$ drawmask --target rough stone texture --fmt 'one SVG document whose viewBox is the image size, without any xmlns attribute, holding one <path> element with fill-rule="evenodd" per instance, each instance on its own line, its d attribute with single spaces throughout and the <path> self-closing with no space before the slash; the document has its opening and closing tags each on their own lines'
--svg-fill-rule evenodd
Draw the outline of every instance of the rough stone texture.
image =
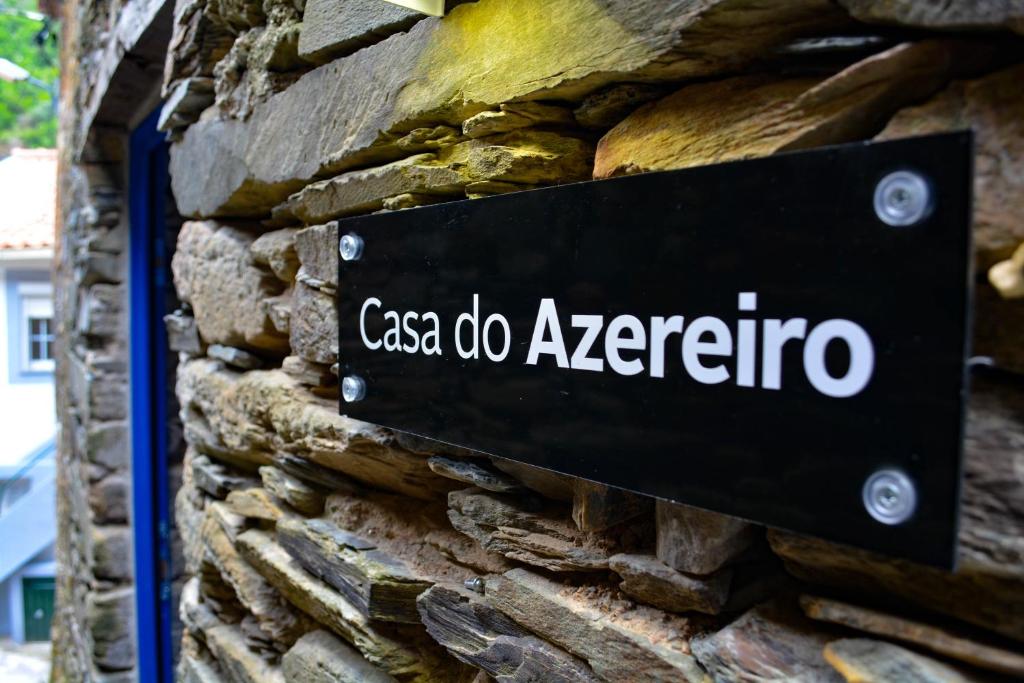
<svg viewBox="0 0 1024 683">
<path fill-rule="evenodd" d="M 374 624 L 341 595 L 305 571 L 279 546 L 264 531 L 250 530 L 239 536 L 238 545 L 241 552 L 266 579 L 283 593 L 294 604 L 322 624 L 355 646 L 368 661 L 396 678 L 412 681 L 429 681 L 444 677 L 450 680 L 459 680 L 461 672 L 433 646 L 424 641 L 417 631 L 395 625 Z"/>
<path fill-rule="evenodd" d="M 804 618 L 796 611 L 779 604 L 772 603 L 757 607 L 716 633 L 696 637 L 690 642 L 693 653 L 716 683 L 739 681 L 806 681 L 842 683 L 843 678 L 829 666 L 822 654 L 822 650 L 832 637 L 827 629 L 817 629 L 815 624 Z"/>
<path fill-rule="evenodd" d="M 305 59 L 319 63 L 351 53 L 361 48 L 379 41 L 394 33 L 405 31 L 422 18 L 422 14 L 399 6 L 386 3 L 345 0 L 306 0 L 297 52 Z"/>
<path fill-rule="evenodd" d="M 256 355 L 238 348 L 216 344 L 212 344 L 207 349 L 207 356 L 213 359 L 220 360 L 233 367 L 242 370 L 249 370 L 263 367 L 264 363 L 262 359 Z"/>
<path fill-rule="evenodd" d="M 252 371 L 242 374 L 231 372 L 215 361 L 195 360 L 180 365 L 177 389 L 190 442 L 218 457 L 222 453 L 259 465 L 273 464 L 280 453 L 300 456 L 369 484 L 421 499 L 443 496 L 451 487 L 450 482 L 430 471 L 426 459 L 390 446 L 391 436 L 382 429 L 338 415 L 336 402 L 311 397 L 295 379 L 278 370 Z"/>
<path fill-rule="evenodd" d="M 599 681 L 587 664 L 577 658 L 533 635 L 473 593 L 452 587 L 436 586 L 421 595 L 417 601 L 417 607 L 429 634 L 458 659 L 479 668 L 501 683 L 533 681 Z"/>
<path fill-rule="evenodd" d="M 283 282 L 290 283 L 294 280 L 300 265 L 295 246 L 296 229 L 283 229 L 261 234 L 250 246 L 250 252 L 255 263 L 266 266 Z"/>
<path fill-rule="evenodd" d="M 913 0 L 838 0 L 855 18 L 867 22 L 903 25 L 943 30 L 970 29 L 996 29 L 1005 27 L 1024 33 L 1024 8 L 1018 0 L 983 0 L 972 2 L 920 2 Z"/>
<path fill-rule="evenodd" d="M 965 676 L 952 667 L 889 643 L 864 639 L 843 639 L 829 643 L 824 650 L 824 657 L 840 672 L 847 683 L 882 683 L 890 681 L 912 681 L 916 683 L 965 683 L 982 680 L 973 676 Z"/>
<path fill-rule="evenodd" d="M 974 80 L 956 82 L 927 102 L 898 113 L 879 135 L 878 139 L 888 139 L 970 128 L 976 135 L 973 241 L 978 269 L 986 269 L 999 260 L 1009 258 L 1024 238 L 1024 227 L 1020 218 L 1024 210 L 1024 157 L 1018 148 L 1024 135 L 1024 99 L 1018 86 L 1024 74 L 1024 66 L 1017 65 Z"/>
<path fill-rule="evenodd" d="M 989 282 L 997 291 L 1003 299 L 1015 299 L 1024 298 L 1024 241 L 1014 252 L 1011 258 L 998 262 L 990 268 L 987 274 Z"/>
<path fill-rule="evenodd" d="M 700 577 L 683 574 L 667 566 L 656 557 L 650 555 L 618 554 L 609 558 L 609 568 L 624 579 L 618 586 L 624 592 L 642 602 L 673 612 L 697 611 L 709 614 L 719 614 L 728 599 L 732 572 L 726 569 L 709 576 Z"/>
<path fill-rule="evenodd" d="M 711 574 L 738 557 L 748 549 L 759 532 L 757 527 L 742 520 L 697 508 L 674 504 L 658 500 L 657 505 L 657 557 L 667 565 L 680 571 L 692 574 Z"/>
<path fill-rule="evenodd" d="M 1024 527 L 1020 510 L 1024 495 L 1024 427 L 1020 418 L 1024 410 L 1024 395 L 1014 381 L 979 374 L 974 377 L 967 419 L 958 570 L 951 573 L 783 532 L 771 530 L 768 535 L 773 551 L 784 559 L 787 569 L 799 579 L 830 585 L 851 587 L 870 595 L 894 595 L 935 612 L 946 614 L 1019 640 L 1024 640 Z"/>
<path fill-rule="evenodd" d="M 215 656 L 230 683 L 286 683 L 279 667 L 271 665 L 249 648 L 241 629 L 237 626 L 223 624 L 207 629 L 205 635 L 206 643 Z"/>
<path fill-rule="evenodd" d="M 295 611 L 276 589 L 272 586 L 240 556 L 231 538 L 226 534 L 219 521 L 208 513 L 202 524 L 201 532 L 205 546 L 210 551 L 208 556 L 219 570 L 223 579 L 233 588 L 237 598 L 256 619 L 260 629 L 273 646 L 283 652 L 310 628 L 308 621 Z"/>
<path fill-rule="evenodd" d="M 240 229 L 211 222 L 192 221 L 182 225 L 172 265 L 178 297 L 192 306 L 201 337 L 206 342 L 279 353 L 288 349 L 287 339 L 278 333 L 260 305 L 261 299 L 280 293 L 280 283 L 268 273 L 255 266 L 249 252 L 255 236 Z"/>
<path fill-rule="evenodd" d="M 643 514 L 650 514 L 654 509 L 654 500 L 616 488 L 584 480 L 575 480 L 573 486 L 572 519 L 581 531 L 602 531 Z"/>
<path fill-rule="evenodd" d="M 232 512 L 247 519 L 260 520 L 267 522 L 276 523 L 288 514 L 277 499 L 265 489 L 258 487 L 234 491 L 229 493 L 226 499 L 227 504 Z"/>
<path fill-rule="evenodd" d="M 332 222 L 325 225 L 312 226 L 299 231 L 296 235 L 296 250 L 301 263 L 302 271 L 308 276 L 316 279 L 336 289 L 338 282 L 338 263 L 339 257 L 337 249 L 339 244 L 338 227 L 337 222 Z"/>
<path fill-rule="evenodd" d="M 213 119 L 193 124 L 172 151 L 171 173 L 179 210 L 189 216 L 260 215 L 317 175 L 397 158 L 394 137 L 421 125 L 458 124 L 473 115 L 514 99 L 572 99 L 619 80 L 671 80 L 712 74 L 732 67 L 791 37 L 846 22 L 832 4 L 821 0 L 773 2 L 770 22 L 762 9 L 738 0 L 721 0 L 696 4 L 683 0 L 638 2 L 615 0 L 598 4 L 566 0 L 537 3 L 532 0 L 483 0 L 459 6 L 442 20 L 423 19 L 399 40 L 387 40 L 308 72 L 286 90 L 257 105 L 248 121 Z M 302 127 L 289 126 L 288 121 L 303 121 Z M 444 72 L 443 81 L 431 76 Z"/>
<path fill-rule="evenodd" d="M 109 581 L 120 582 L 131 579 L 133 558 L 131 550 L 131 528 L 126 526 L 114 526 L 112 527 L 94 527 L 92 533 L 92 542 L 93 572 L 96 578 Z"/>
<path fill-rule="evenodd" d="M 631 680 L 641 671 L 647 681 L 706 681 L 705 675 L 689 652 L 689 638 L 695 630 L 690 621 L 681 617 L 673 617 L 649 608 L 617 604 L 594 585 L 574 589 L 523 569 L 514 569 L 501 576 L 487 578 L 484 593 L 492 605 L 530 631 L 564 648 L 587 662 L 598 677 L 607 680 Z"/>
<path fill-rule="evenodd" d="M 329 496 L 326 502 L 324 518 L 350 534 L 363 539 L 371 539 L 376 548 L 403 561 L 418 575 L 436 583 L 459 584 L 479 574 L 495 573 L 507 570 L 511 565 L 503 556 L 484 550 L 476 542 L 454 530 L 448 522 L 446 506 L 439 502 L 417 502 L 415 516 L 408 515 L 409 501 L 406 497 L 368 491 L 354 493 L 336 493 Z"/>
<path fill-rule="evenodd" d="M 396 679 L 371 664 L 347 644 L 324 630 L 316 630 L 305 635 L 283 656 L 281 664 L 285 680 L 289 683 L 395 683 Z"/>
<path fill-rule="evenodd" d="M 273 495 L 301 513 L 308 516 L 317 516 L 324 510 L 324 496 L 322 492 L 305 483 L 300 479 L 280 469 L 270 466 L 259 467 L 259 473 L 265 489 Z"/>
<path fill-rule="evenodd" d="M 927 41 L 902 44 L 855 64 L 826 80 L 811 77 L 787 78 L 771 75 L 744 76 L 689 86 L 630 115 L 599 142 L 593 176 L 599 178 L 641 172 L 703 165 L 868 138 L 877 132 L 895 111 L 937 91 L 952 77 L 983 60 L 988 53 L 984 46 L 949 41 Z"/>
<path fill-rule="evenodd" d="M 232 471 L 224 465 L 213 461 L 205 455 L 200 455 L 191 451 L 187 456 L 190 460 L 192 482 L 195 487 L 217 499 L 224 499 L 233 490 L 253 487 L 257 483 L 252 477 Z"/>
<path fill-rule="evenodd" d="M 479 461 L 461 460 L 439 456 L 433 456 L 428 459 L 428 465 L 432 471 L 439 475 L 489 491 L 502 493 L 513 492 L 522 488 L 517 481 L 491 469 Z"/>
<path fill-rule="evenodd" d="M 329 365 L 338 361 L 338 338 L 339 330 L 335 298 L 315 288 L 299 282 L 296 285 L 292 295 L 289 339 L 294 354 L 309 362 Z"/>
<path fill-rule="evenodd" d="M 358 609 L 370 619 L 403 623 L 420 623 L 415 604 L 416 598 L 433 584 L 416 574 L 400 559 L 377 548 L 374 543 L 346 531 L 325 520 L 307 520 L 289 519 L 277 523 L 277 542 L 305 569 L 339 591 Z"/>
<path fill-rule="evenodd" d="M 170 350 L 193 355 L 201 355 L 204 351 L 204 345 L 200 337 L 195 318 L 180 310 L 163 317 L 168 337 L 168 345 Z"/>
<path fill-rule="evenodd" d="M 449 518 L 454 528 L 479 542 L 485 549 L 503 554 L 507 557 L 553 571 L 594 571 L 607 569 L 609 556 L 619 547 L 622 540 L 580 532 L 569 520 L 561 508 L 538 504 L 522 506 L 522 502 L 510 497 L 473 488 L 449 493 Z"/>
<path fill-rule="evenodd" d="M 157 125 L 158 130 L 169 131 L 186 126 L 198 120 L 201 112 L 214 102 L 214 86 L 213 79 L 206 77 L 192 77 L 181 80 L 173 87 L 162 108 Z"/>
<path fill-rule="evenodd" d="M 808 617 L 845 626 L 879 636 L 901 641 L 932 652 L 977 666 L 1024 679 L 1024 655 L 981 641 L 969 634 L 898 616 L 825 598 L 801 596 L 800 605 Z"/>
<path fill-rule="evenodd" d="M 106 670 L 127 670 L 133 666 L 135 657 L 134 634 L 131 629 L 134 611 L 134 589 L 130 586 L 106 592 L 93 593 L 88 596 L 87 607 L 87 622 L 92 641 L 92 658 L 96 665 Z"/>
<path fill-rule="evenodd" d="M 492 462 L 496 468 L 512 476 L 528 488 L 537 492 L 546 497 L 554 500 L 571 501 L 574 494 L 574 478 L 531 465 L 501 458 L 492 458 Z"/>
<path fill-rule="evenodd" d="M 611 86 L 586 97 L 574 111 L 575 121 L 585 128 L 602 129 L 611 128 L 639 107 L 653 100 L 661 98 L 665 93 L 665 87 L 649 84 L 626 83 Z"/>
<path fill-rule="evenodd" d="M 463 122 L 462 127 L 463 134 L 471 138 L 478 138 L 524 128 L 537 127 L 560 127 L 571 126 L 574 122 L 572 113 L 566 108 L 538 102 L 502 103 L 497 111 L 485 111 L 475 115 Z"/>
<path fill-rule="evenodd" d="M 523 130 L 456 143 L 433 154 L 420 154 L 370 169 L 353 171 L 309 185 L 289 198 L 288 202 L 274 212 L 277 217 L 294 217 L 307 224 L 321 223 L 331 219 L 379 210 L 387 198 L 408 193 L 454 197 L 462 197 L 467 185 L 489 181 L 528 185 L 540 185 L 586 179 L 589 175 L 593 153 L 591 145 L 585 141 L 551 132 Z"/>
</svg>

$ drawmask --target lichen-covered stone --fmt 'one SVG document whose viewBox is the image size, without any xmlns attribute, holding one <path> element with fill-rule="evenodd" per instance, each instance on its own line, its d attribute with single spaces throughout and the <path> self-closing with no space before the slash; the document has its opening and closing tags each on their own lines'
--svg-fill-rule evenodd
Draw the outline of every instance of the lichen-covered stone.
<svg viewBox="0 0 1024 683">
<path fill-rule="evenodd" d="M 279 544 L 308 571 L 344 594 L 348 600 L 369 618 L 384 621 L 404 623 L 420 623 L 415 605 L 416 597 L 433 584 L 417 574 L 401 559 L 378 548 L 373 543 L 348 532 L 325 520 L 319 519 L 310 520 L 286 519 L 277 523 L 277 539 Z"/>
<path fill-rule="evenodd" d="M 355 646 L 368 661 L 396 678 L 425 683 L 438 679 L 457 680 L 463 676 L 461 665 L 446 657 L 436 644 L 425 642 L 421 631 L 410 626 L 373 623 L 340 594 L 307 572 L 263 531 L 249 530 L 240 536 L 238 542 L 239 550 L 267 580 L 277 588 L 294 604 L 322 624 Z"/>
<path fill-rule="evenodd" d="M 895 111 L 937 91 L 951 78 L 986 58 L 986 48 L 951 41 L 927 41 L 902 44 L 857 63 L 829 78 L 750 75 L 686 86 L 675 94 L 639 109 L 606 134 L 598 145 L 593 177 L 602 178 L 631 173 L 689 167 L 869 138 L 877 132 Z"/>
<path fill-rule="evenodd" d="M 475 115 L 463 122 L 462 127 L 463 134 L 471 138 L 477 138 L 529 127 L 546 126 L 559 127 L 570 126 L 574 121 L 572 114 L 567 108 L 537 102 L 523 102 L 519 103 L 502 103 L 497 111 L 485 111 Z"/>
<path fill-rule="evenodd" d="M 575 99 L 615 81 L 676 80 L 730 70 L 777 44 L 817 28 L 835 27 L 849 20 L 826 0 L 773 1 L 770 21 L 762 6 L 753 7 L 743 0 L 719 0 L 696 4 L 686 0 L 615 0 L 599 3 L 570 0 L 485 0 L 461 5 L 442 20 L 423 19 L 399 40 L 387 40 L 308 72 L 286 90 L 256 105 L 248 121 L 213 119 L 192 124 L 171 151 L 171 175 L 179 209 L 188 216 L 261 215 L 314 177 L 401 157 L 392 141 L 416 125 L 458 124 L 473 115 L 512 100 L 536 98 Z"/>
<path fill-rule="evenodd" d="M 521 130 L 458 143 L 430 154 L 419 154 L 381 166 L 349 172 L 333 178 L 308 185 L 275 211 L 275 217 L 292 216 L 308 224 L 321 223 L 331 219 L 382 209 L 384 199 L 405 193 L 428 194 L 462 198 L 467 184 L 494 181 L 531 185 L 539 185 L 580 180 L 589 176 L 593 151 L 589 143 L 580 139 L 546 131 Z"/>
<path fill-rule="evenodd" d="M 182 225 L 172 263 L 175 286 L 179 297 L 192 306 L 200 334 L 205 342 L 280 353 L 288 349 L 288 339 L 277 332 L 260 304 L 262 299 L 280 293 L 281 286 L 278 280 L 255 265 L 250 254 L 250 247 L 256 237 L 240 229 L 211 222 L 192 222 Z"/>
</svg>

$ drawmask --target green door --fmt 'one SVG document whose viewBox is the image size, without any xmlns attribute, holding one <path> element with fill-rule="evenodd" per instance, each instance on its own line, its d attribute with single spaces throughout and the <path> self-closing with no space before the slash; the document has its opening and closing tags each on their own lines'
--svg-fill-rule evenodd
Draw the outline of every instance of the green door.
<svg viewBox="0 0 1024 683">
<path fill-rule="evenodd" d="M 55 580 L 51 578 L 24 577 L 22 581 L 24 613 L 25 637 L 26 641 L 50 641 L 50 627 L 54 612 Z"/>
</svg>

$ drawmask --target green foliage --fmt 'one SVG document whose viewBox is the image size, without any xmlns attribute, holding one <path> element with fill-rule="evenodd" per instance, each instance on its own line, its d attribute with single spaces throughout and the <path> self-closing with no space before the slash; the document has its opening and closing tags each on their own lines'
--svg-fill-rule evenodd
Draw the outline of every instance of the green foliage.
<svg viewBox="0 0 1024 683">
<path fill-rule="evenodd" d="M 36 11 L 36 2 L 32 0 L 0 0 L 0 56 L 28 70 L 31 75 L 56 90 L 59 64 L 56 23 L 49 27 L 49 32 L 41 34 L 45 27 L 44 23 L 8 11 L 12 9 Z M 27 82 L 9 82 L 0 80 L 0 148 L 15 147 L 54 147 L 56 143 L 56 112 L 50 96 L 46 91 Z"/>
</svg>

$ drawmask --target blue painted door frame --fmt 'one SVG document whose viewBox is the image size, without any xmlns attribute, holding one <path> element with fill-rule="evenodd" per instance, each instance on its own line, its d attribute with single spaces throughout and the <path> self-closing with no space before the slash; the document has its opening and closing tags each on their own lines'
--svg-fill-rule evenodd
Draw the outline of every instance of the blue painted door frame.
<svg viewBox="0 0 1024 683">
<path fill-rule="evenodd" d="M 156 130 L 159 107 L 131 134 L 129 156 L 129 241 L 130 357 L 133 505 L 132 521 L 134 538 L 138 680 L 144 683 L 171 683 L 173 679 L 171 628 L 172 621 L 170 536 L 171 530 L 171 503 L 168 490 L 167 359 L 167 341 L 162 320 L 169 283 L 169 249 L 165 243 L 169 153 L 164 134 Z"/>
</svg>

